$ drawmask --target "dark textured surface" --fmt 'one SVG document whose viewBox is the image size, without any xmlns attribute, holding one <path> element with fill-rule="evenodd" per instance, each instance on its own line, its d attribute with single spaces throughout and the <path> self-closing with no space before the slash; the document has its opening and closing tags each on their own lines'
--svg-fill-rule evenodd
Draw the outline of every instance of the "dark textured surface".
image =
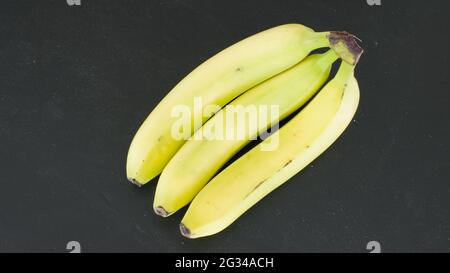
<svg viewBox="0 0 450 273">
<path fill-rule="evenodd" d="M 2 172 L 0 194 L 0 251 L 29 251 L 64 252 L 67 241 L 80 241 L 83 251 L 158 252 L 218 251 L 295 252 L 299 251 L 364 252 L 368 241 L 379 240 L 383 251 L 450 251 L 449 96 L 448 54 L 449 36 L 448 1 L 383 1 L 380 7 L 366 5 L 366 0 L 302 1 L 105 1 L 81 0 L 81 6 L 68 6 L 65 1 L 11 1 L 0 3 L 0 167 Z M 259 203 L 223 233 L 205 239 L 189 240 L 180 236 L 178 225 L 184 211 L 166 219 L 156 216 L 151 209 L 155 182 L 139 189 L 126 181 L 125 162 L 128 146 L 137 128 L 151 110 L 173 85 L 202 61 L 227 46 L 253 33 L 287 22 L 299 22 L 319 30 L 347 30 L 362 39 L 365 52 L 356 71 L 362 93 L 360 107 L 352 125 L 331 148 L 300 174 Z"/>
</svg>

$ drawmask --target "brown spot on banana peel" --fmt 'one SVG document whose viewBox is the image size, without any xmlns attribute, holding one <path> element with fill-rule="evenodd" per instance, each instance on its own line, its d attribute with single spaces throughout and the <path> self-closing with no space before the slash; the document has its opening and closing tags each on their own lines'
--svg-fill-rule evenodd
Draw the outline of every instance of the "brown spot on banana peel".
<svg viewBox="0 0 450 273">
<path fill-rule="evenodd" d="M 292 164 L 292 160 L 287 161 L 284 165 L 283 168 L 290 164 L 291 162 Z M 279 170 L 278 169 L 278 171 L 279 171 Z"/>
<path fill-rule="evenodd" d="M 246 198 L 258 188 L 265 182 L 269 179 L 267 178 L 265 179 L 260 182 L 248 193 L 246 195 L 244 198 L 244 199 Z M 289 160 L 283 165 L 284 166 L 275 172 L 278 172 L 287 166 L 291 163 L 292 163 L 292 160 Z"/>
<path fill-rule="evenodd" d="M 344 86 L 344 89 L 341 94 L 340 100 L 342 101 L 344 96 L 347 85 L 346 83 Z"/>
<path fill-rule="evenodd" d="M 244 199 L 246 198 L 252 193 L 265 182 L 268 178 L 265 179 L 260 182 L 248 193 L 246 195 L 244 198 Z"/>
<path fill-rule="evenodd" d="M 293 162 L 292 161 L 291 159 L 287 161 L 283 166 L 284 167 L 282 167 L 276 171 L 278 173 L 279 172 Z"/>
<path fill-rule="evenodd" d="M 330 46 L 341 59 L 348 63 L 352 65 L 356 65 L 364 51 L 357 42 L 357 40 L 362 41 L 354 35 L 347 32 L 341 31 L 332 31 L 328 36 L 328 41 L 329 39 Z"/>
</svg>

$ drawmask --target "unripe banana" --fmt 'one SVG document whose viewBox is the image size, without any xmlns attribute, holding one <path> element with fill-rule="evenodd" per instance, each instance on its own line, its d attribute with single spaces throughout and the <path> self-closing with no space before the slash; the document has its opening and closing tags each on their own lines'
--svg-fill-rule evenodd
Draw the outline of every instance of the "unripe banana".
<svg viewBox="0 0 450 273">
<path fill-rule="evenodd" d="M 299 24 L 287 24 L 270 29 L 254 35 L 239 42 L 222 51 L 203 63 L 178 83 L 150 114 L 139 129 L 133 139 L 128 152 L 126 171 L 128 179 L 133 183 L 141 185 L 146 183 L 159 174 L 173 156 L 186 140 L 172 137 L 171 130 L 176 118 L 171 116 L 171 112 L 176 105 L 188 105 L 193 113 L 191 120 L 186 121 L 184 125 L 193 129 L 183 133 L 188 137 L 206 121 L 209 117 L 193 111 L 193 97 L 201 97 L 205 108 L 209 105 L 223 106 L 247 90 L 298 63 L 314 49 L 337 45 L 340 37 L 338 32 L 315 32 L 311 29 Z"/>
<path fill-rule="evenodd" d="M 229 104 L 204 124 L 202 128 L 196 132 L 192 138 L 184 144 L 165 167 L 159 179 L 154 200 L 154 209 L 157 214 L 165 217 L 175 212 L 189 203 L 195 196 L 226 162 L 244 146 L 273 123 L 288 116 L 310 99 L 322 86 L 328 78 L 332 64 L 338 57 L 332 49 L 328 53 L 312 55 L 293 67 L 258 85 L 249 90 Z M 278 110 L 276 114 L 266 119 L 261 115 L 252 119 L 251 110 L 275 106 Z M 231 138 L 225 138 L 223 133 L 231 131 Z M 207 134 L 214 129 L 213 133 Z M 240 111 L 231 112 L 236 109 Z M 246 132 L 237 132 L 241 130 Z"/>
<path fill-rule="evenodd" d="M 329 147 L 341 134 L 351 121 L 356 111 L 359 100 L 359 91 L 358 84 L 354 76 L 354 66 L 343 62 L 335 78 L 328 83 L 305 108 L 277 132 L 238 159 L 212 179 L 199 193 L 192 202 L 180 225 L 181 233 L 185 236 L 191 238 L 203 237 L 220 232 L 256 203 L 305 167 Z M 264 151 L 259 147 L 273 137 L 279 137 L 279 147 L 274 151 Z M 357 53 L 356 60 L 361 55 Z"/>
</svg>

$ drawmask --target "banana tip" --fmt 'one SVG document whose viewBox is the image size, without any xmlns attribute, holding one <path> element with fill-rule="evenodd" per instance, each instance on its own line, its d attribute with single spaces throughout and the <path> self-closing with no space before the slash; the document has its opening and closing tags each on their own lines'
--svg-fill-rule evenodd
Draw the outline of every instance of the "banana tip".
<svg viewBox="0 0 450 273">
<path fill-rule="evenodd" d="M 144 184 L 142 184 L 135 179 L 133 178 L 128 178 L 128 181 L 133 184 L 139 187 L 140 187 Z"/>
<path fill-rule="evenodd" d="M 192 235 L 189 229 L 190 228 L 188 228 L 182 223 L 180 223 L 180 231 L 183 236 L 187 238 L 192 238 L 191 235 Z"/>
<path fill-rule="evenodd" d="M 164 217 L 166 217 L 170 215 L 170 213 L 161 206 L 156 206 L 158 207 L 154 207 L 154 212 L 158 215 Z"/>
</svg>

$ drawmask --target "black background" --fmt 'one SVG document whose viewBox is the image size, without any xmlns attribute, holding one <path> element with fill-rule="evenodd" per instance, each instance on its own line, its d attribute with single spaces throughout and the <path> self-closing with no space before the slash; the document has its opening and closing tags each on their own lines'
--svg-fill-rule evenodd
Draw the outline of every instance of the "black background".
<svg viewBox="0 0 450 273">
<path fill-rule="evenodd" d="M 383 252 L 450 251 L 449 104 L 449 1 L 381 1 L 382 6 L 369 6 L 365 0 L 301 1 L 168 1 L 107 1 L 81 0 L 81 6 L 70 6 L 64 1 L 11 1 L 0 2 L 0 252 L 66 252 L 66 242 L 73 240 L 80 241 L 83 252 L 366 252 L 366 243 L 372 240 L 380 241 Z M 220 50 L 249 35 L 277 25 L 292 22 L 302 23 L 319 31 L 346 30 L 359 36 L 366 51 L 357 68 L 361 92 L 360 106 L 354 122 L 331 148 L 307 168 L 258 204 L 225 231 L 215 236 L 196 240 L 185 239 L 179 234 L 178 226 L 185 209 L 167 220 L 157 216 L 151 211 L 155 182 L 139 189 L 125 181 L 125 163 L 128 146 L 137 128 L 157 103 L 180 79 L 204 60 Z"/>
</svg>

